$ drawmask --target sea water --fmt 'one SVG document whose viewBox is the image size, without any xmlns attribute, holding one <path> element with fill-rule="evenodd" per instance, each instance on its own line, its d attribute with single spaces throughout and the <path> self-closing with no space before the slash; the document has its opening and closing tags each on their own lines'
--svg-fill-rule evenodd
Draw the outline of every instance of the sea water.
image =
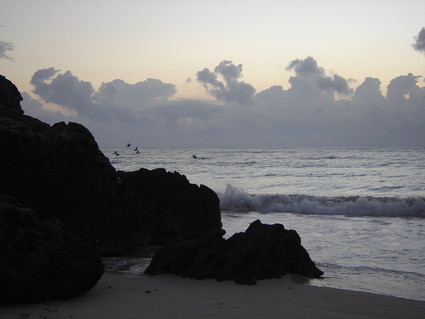
<svg viewBox="0 0 425 319">
<path fill-rule="evenodd" d="M 237 232 L 244 231 L 252 221 L 258 219 L 267 224 L 280 223 L 288 229 L 295 229 L 301 237 L 302 243 L 319 268 L 325 272 L 323 279 L 310 280 L 309 284 L 314 285 L 378 293 L 425 301 L 425 148 L 298 148 L 276 149 L 140 149 L 136 151 L 132 146 L 118 149 L 102 149 L 117 170 L 132 171 L 142 168 L 152 169 L 160 167 L 172 172 L 176 171 L 186 176 L 191 183 L 207 185 L 217 193 L 220 199 L 223 226 L 228 237 Z M 126 274 L 142 274 L 150 259 L 143 256 L 139 258 L 118 258 L 105 260 L 107 269 Z"/>
</svg>

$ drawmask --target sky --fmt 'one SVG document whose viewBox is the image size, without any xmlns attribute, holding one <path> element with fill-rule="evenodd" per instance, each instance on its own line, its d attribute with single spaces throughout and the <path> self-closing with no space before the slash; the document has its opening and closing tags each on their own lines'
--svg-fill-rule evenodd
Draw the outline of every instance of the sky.
<svg viewBox="0 0 425 319">
<path fill-rule="evenodd" d="M 88 1 L 2 0 L 0 4 L 0 73 L 17 85 L 23 97 L 22 106 L 26 114 L 52 124 L 61 121 L 82 123 L 90 130 L 101 147 L 120 147 L 129 142 L 140 147 L 245 147 L 342 146 L 353 147 L 392 146 L 425 146 L 425 0 L 294 1 L 274 0 L 251 1 L 155 0 Z"/>
</svg>

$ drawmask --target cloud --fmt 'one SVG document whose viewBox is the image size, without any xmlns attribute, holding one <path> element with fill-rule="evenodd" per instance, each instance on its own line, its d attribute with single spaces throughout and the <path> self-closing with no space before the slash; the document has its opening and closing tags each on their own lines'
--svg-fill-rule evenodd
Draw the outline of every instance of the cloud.
<svg viewBox="0 0 425 319">
<path fill-rule="evenodd" d="M 7 55 L 6 54 L 7 51 L 13 51 L 14 49 L 15 48 L 13 43 L 4 41 L 0 41 L 0 59 L 5 59 L 14 61 L 13 60 L 13 58 Z"/>
<path fill-rule="evenodd" d="M 49 103 L 55 103 L 71 110 L 75 110 L 81 115 L 91 117 L 96 108 L 93 103 L 92 98 L 94 91 L 93 87 L 90 82 L 81 81 L 69 71 L 62 74 L 57 70 L 53 68 L 46 69 L 42 69 L 35 72 L 30 82 L 35 87 L 33 92 Z"/>
<path fill-rule="evenodd" d="M 42 69 L 35 72 L 30 82 L 34 87 L 33 93 L 37 94 L 40 98 L 49 103 L 54 103 L 64 107 L 69 110 L 77 112 L 82 117 L 97 120 L 109 120 L 117 119 L 121 121 L 137 121 L 136 112 L 144 108 L 147 108 L 157 103 L 165 100 L 176 92 L 174 84 L 167 84 L 155 79 L 148 79 L 143 82 L 139 82 L 135 84 L 129 84 L 119 79 L 102 84 L 96 92 L 90 82 L 80 80 L 69 71 L 61 74 L 59 70 L 52 68 Z"/>
<path fill-rule="evenodd" d="M 425 27 L 421 29 L 419 33 L 415 38 L 415 43 L 413 44 L 413 48 L 418 51 L 424 53 L 425 53 Z"/>
<path fill-rule="evenodd" d="M 294 85 L 302 85 L 301 82 L 305 82 L 312 89 L 316 89 L 321 93 L 326 92 L 335 93 L 341 95 L 348 95 L 352 93 L 352 89 L 348 86 L 348 81 L 342 77 L 336 74 L 332 76 L 327 76 L 324 69 L 318 66 L 317 62 L 313 57 L 308 57 L 303 60 L 297 59 L 290 62 L 286 70 L 294 70 L 298 78 L 296 82 L 294 78 L 290 78 L 290 82 Z"/>
<path fill-rule="evenodd" d="M 381 82 L 378 78 L 367 77 L 362 84 L 357 87 L 355 91 L 354 99 L 361 103 L 383 103 L 384 97 L 380 89 Z"/>
<path fill-rule="evenodd" d="M 421 76 L 415 76 L 410 73 L 405 76 L 399 76 L 391 80 L 387 88 L 387 99 L 399 102 L 406 101 L 411 93 L 418 88 L 417 83 Z"/>
<path fill-rule="evenodd" d="M 152 124 L 164 131 L 168 131 L 171 133 L 181 132 L 179 133 L 211 133 L 216 132 L 222 129 L 219 119 L 224 111 L 222 107 L 207 101 L 197 100 L 190 100 L 182 99 L 180 100 L 170 101 L 145 110 L 142 115 L 146 123 Z"/>
<path fill-rule="evenodd" d="M 201 71 L 197 72 L 197 80 L 203 84 L 206 91 L 220 101 L 225 102 L 234 102 L 242 104 L 243 103 L 248 104 L 252 102 L 252 99 L 255 93 L 255 88 L 251 85 L 239 80 L 242 76 L 242 64 L 236 65 L 231 62 L 233 61 L 224 60 L 215 68 L 213 73 L 207 67 Z M 222 80 L 219 79 L 221 76 Z"/>
<path fill-rule="evenodd" d="M 60 107 L 55 109 L 46 107 L 43 103 L 33 98 L 30 94 L 24 92 L 21 94 L 23 99 L 21 103 L 21 106 L 25 114 L 41 119 L 45 122 L 51 125 L 58 122 L 63 121 L 72 121 L 81 120 L 81 118 L 76 119 L 76 116 L 66 112 L 63 112 Z"/>
<path fill-rule="evenodd" d="M 34 86 L 34 93 L 46 102 L 55 103 L 72 112 L 67 114 L 51 113 L 49 120 L 57 119 L 77 121 L 87 126 L 93 133 L 101 146 L 122 145 L 128 141 L 140 146 L 165 147 L 262 147 L 309 146 L 424 146 L 425 126 L 425 88 L 419 86 L 421 77 L 411 74 L 396 76 L 388 85 L 385 97 L 381 90 L 381 81 L 377 78 L 368 77 L 356 87 L 350 87 L 354 83 L 339 75 L 331 75 L 312 57 L 290 61 L 288 67 L 293 73 L 289 80 L 290 86 L 286 89 L 279 84 L 257 93 L 252 85 L 242 81 L 242 65 L 226 60 L 219 63 L 212 72 L 207 67 L 197 72 L 197 79 L 216 100 L 208 101 L 189 99 L 170 99 L 177 90 L 174 85 L 155 79 L 148 79 L 131 85 L 120 79 L 103 83 L 96 91 L 91 83 L 79 79 L 69 71 L 62 73 L 52 67 L 35 72 L 31 81 Z M 25 108 L 26 113 L 35 112 L 43 118 L 49 110 L 34 104 L 32 112 L 30 107 Z"/>
<path fill-rule="evenodd" d="M 107 83 L 102 83 L 98 91 L 94 94 L 93 98 L 96 102 L 105 106 L 114 107 L 120 106 L 125 108 L 138 109 L 149 107 L 167 99 L 176 93 L 176 87 L 172 84 L 166 84 L 156 79 L 149 78 L 145 81 L 133 84 L 129 84 L 119 79 L 117 79 Z"/>
</svg>

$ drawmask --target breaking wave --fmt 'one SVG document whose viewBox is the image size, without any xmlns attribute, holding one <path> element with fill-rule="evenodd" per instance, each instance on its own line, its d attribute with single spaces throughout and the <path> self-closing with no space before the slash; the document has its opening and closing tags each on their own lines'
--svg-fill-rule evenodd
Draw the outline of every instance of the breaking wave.
<svg viewBox="0 0 425 319">
<path fill-rule="evenodd" d="M 418 217 L 425 218 L 425 197 L 411 197 L 407 198 L 387 197 L 355 196 L 343 196 L 333 197 L 302 195 L 267 194 L 255 195 L 249 194 L 245 191 L 228 184 L 224 193 L 219 195 L 221 210 L 239 213 L 245 213 L 254 211 L 262 213 L 281 212 L 288 212 L 302 214 L 333 215 L 360 216 L 407 217 Z"/>
</svg>

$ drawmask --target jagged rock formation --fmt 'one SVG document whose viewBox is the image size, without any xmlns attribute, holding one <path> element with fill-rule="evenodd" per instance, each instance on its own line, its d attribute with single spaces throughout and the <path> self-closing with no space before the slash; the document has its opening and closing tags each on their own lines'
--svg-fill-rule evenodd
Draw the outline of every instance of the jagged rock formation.
<svg viewBox="0 0 425 319">
<path fill-rule="evenodd" d="M 320 277 L 323 273 L 310 258 L 308 253 L 301 244 L 301 239 L 295 230 L 286 230 L 282 224 L 269 225 L 263 224 L 258 220 L 251 224 L 244 233 L 238 233 L 226 240 L 222 237 L 223 233 L 210 234 L 200 239 L 190 242 L 181 242 L 168 245 L 157 251 L 150 265 L 146 270 L 146 274 L 153 275 L 164 273 L 172 273 L 186 277 L 199 279 L 214 278 L 220 281 L 225 280 L 232 280 L 241 284 L 255 284 L 257 280 L 272 278 L 278 278 L 288 273 L 297 274 L 313 278 Z"/>
<path fill-rule="evenodd" d="M 31 117 L 24 115 L 19 105 L 21 95 L 13 84 L 3 77 L 0 80 L 1 95 L 0 103 L 0 148 L 2 152 L 0 159 L 0 193 L 11 195 L 35 211 L 43 218 L 54 216 L 69 224 L 73 230 L 96 237 L 102 253 L 118 252 L 140 244 L 152 242 L 159 244 L 178 239 L 190 239 L 206 232 L 221 229 L 221 221 L 218 198 L 214 192 L 205 186 L 199 186 L 189 183 L 185 176 L 160 170 L 142 170 L 135 172 L 117 172 L 100 150 L 91 133 L 82 125 L 75 123 L 57 123 L 51 126 Z"/>
<path fill-rule="evenodd" d="M 191 184 L 183 175 L 159 169 L 151 171 L 142 169 L 133 173 L 117 172 L 100 150 L 91 133 L 82 125 L 75 123 L 57 123 L 51 126 L 34 118 L 24 115 L 20 105 L 22 98 L 16 86 L 0 75 L 0 148 L 2 152 L 0 159 L 0 288 L 0 304 L 43 301 L 48 298 L 66 298 L 78 295 L 94 286 L 104 270 L 98 253 L 109 254 L 123 251 L 138 245 L 149 243 L 161 244 L 178 240 L 189 240 L 206 233 L 221 230 L 221 220 L 218 196 L 208 187 Z"/>
</svg>

